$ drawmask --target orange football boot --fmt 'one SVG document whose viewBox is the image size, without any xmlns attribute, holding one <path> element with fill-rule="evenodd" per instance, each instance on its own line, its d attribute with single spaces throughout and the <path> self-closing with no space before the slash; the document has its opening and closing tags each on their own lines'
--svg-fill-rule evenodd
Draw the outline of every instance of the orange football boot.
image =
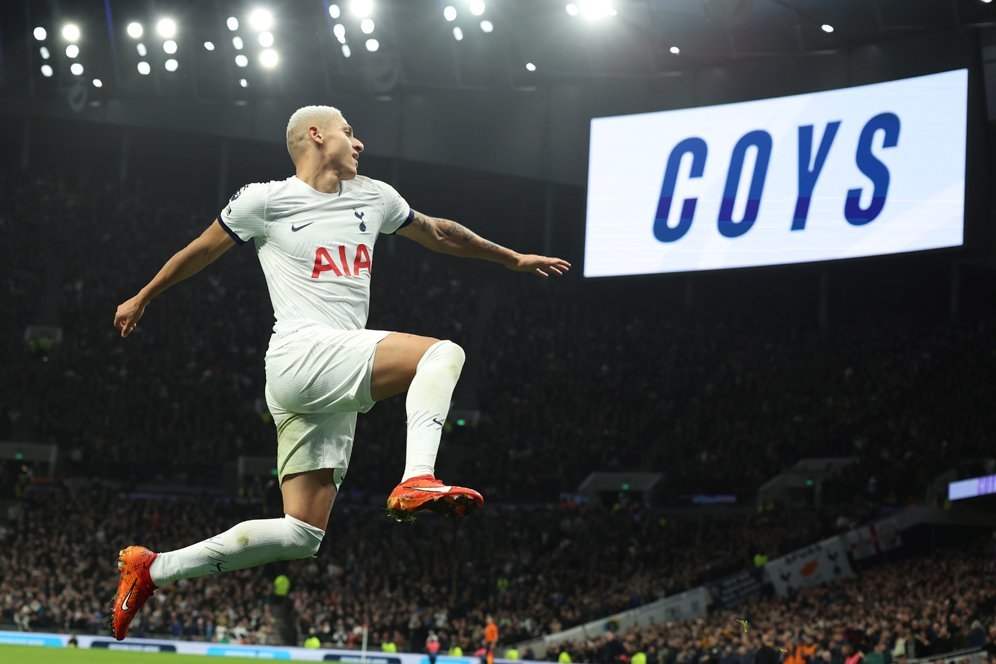
<svg viewBox="0 0 996 664">
<path fill-rule="evenodd" d="M 484 503 L 483 497 L 478 492 L 468 488 L 446 485 L 431 475 L 423 475 L 410 478 L 397 486 L 391 493 L 387 500 L 387 514 L 399 522 L 413 522 L 418 511 L 429 510 L 448 516 L 465 516 L 479 509 Z"/>
<path fill-rule="evenodd" d="M 118 589 L 113 601 L 112 625 L 114 638 L 120 641 L 126 637 L 130 625 L 139 610 L 154 593 L 157 588 L 150 575 L 150 567 L 158 554 L 139 546 L 129 546 L 119 552 L 118 566 L 120 573 Z"/>
</svg>

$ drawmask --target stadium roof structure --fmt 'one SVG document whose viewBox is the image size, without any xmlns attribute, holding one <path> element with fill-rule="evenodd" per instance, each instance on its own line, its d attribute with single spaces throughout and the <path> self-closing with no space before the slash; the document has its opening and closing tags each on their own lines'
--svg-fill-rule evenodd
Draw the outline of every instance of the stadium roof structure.
<svg viewBox="0 0 996 664">
<path fill-rule="evenodd" d="M 156 3 L 125 0 L 13 0 L 0 6 L 0 86 L 7 94 L 55 95 L 70 85 L 85 84 L 112 98 L 178 96 L 252 103 L 254 99 L 321 91 L 389 95 L 400 89 L 520 89 L 595 78 L 665 77 L 689 68 L 715 66 L 733 60 L 833 53 L 848 47 L 912 34 L 995 24 L 996 4 L 988 0 L 623 0 L 163 0 Z"/>
</svg>

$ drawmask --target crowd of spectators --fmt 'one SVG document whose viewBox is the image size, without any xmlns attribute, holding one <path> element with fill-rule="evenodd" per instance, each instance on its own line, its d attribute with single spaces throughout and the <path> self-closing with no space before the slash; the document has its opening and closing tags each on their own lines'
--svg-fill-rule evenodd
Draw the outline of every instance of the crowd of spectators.
<svg viewBox="0 0 996 664">
<path fill-rule="evenodd" d="M 435 256 L 403 239 L 389 238 L 377 245 L 370 326 L 454 339 L 472 350 L 464 376 L 474 374 L 474 386 L 464 398 L 482 413 L 477 427 L 456 428 L 445 437 L 439 471 L 500 501 L 550 500 L 575 488 L 591 470 L 639 469 L 663 472 L 669 497 L 690 493 L 734 493 L 749 500 L 759 485 L 802 457 L 857 455 L 861 464 L 849 474 L 867 500 L 901 505 L 919 497 L 934 473 L 966 463 L 985 463 L 987 434 L 996 427 L 996 411 L 978 406 L 996 400 L 996 384 L 986 378 L 994 371 L 996 321 L 984 318 L 960 326 L 889 319 L 842 326 L 830 333 L 766 318 L 762 311 L 752 320 L 676 315 L 673 305 L 655 300 L 653 283 L 596 287 L 575 275 L 546 282 L 479 263 Z M 152 188 L 60 179 L 7 178 L 0 180 L 0 229 L 31 227 L 31 232 L 7 232 L 12 241 L 0 247 L 4 269 L 1 359 L 6 375 L 0 386 L 0 427 L 18 419 L 24 439 L 58 444 L 64 469 L 96 476 L 165 475 L 215 483 L 220 469 L 240 455 L 273 456 L 276 437 L 263 401 L 263 360 L 272 319 L 265 284 L 251 248 L 235 248 L 202 273 L 152 303 L 136 334 L 123 341 L 110 324 L 116 306 L 142 286 L 167 257 L 204 229 L 218 210 L 160 198 Z M 404 404 L 394 398 L 360 418 L 349 484 L 380 495 L 394 487 L 403 464 Z M 29 352 L 22 340 L 26 324 L 56 321 L 64 332 L 62 344 L 50 352 Z"/>
<path fill-rule="evenodd" d="M 989 663 L 996 659 L 996 538 L 968 550 L 945 550 L 872 569 L 853 579 L 841 579 L 830 585 L 799 589 L 787 597 L 766 599 L 734 611 L 717 611 L 697 620 L 638 628 L 619 634 L 611 633 L 562 646 L 573 660 L 606 664 L 641 660 L 649 664 L 817 664 L 891 664 L 963 650 L 985 650 Z M 555 658 L 560 649 L 549 654 Z"/>
</svg>

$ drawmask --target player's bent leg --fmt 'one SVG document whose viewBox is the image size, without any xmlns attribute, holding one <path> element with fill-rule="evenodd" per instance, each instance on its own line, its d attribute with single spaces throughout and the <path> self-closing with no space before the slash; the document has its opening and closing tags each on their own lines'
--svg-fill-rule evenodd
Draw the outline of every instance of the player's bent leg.
<svg viewBox="0 0 996 664">
<path fill-rule="evenodd" d="M 454 390 L 465 360 L 463 349 L 453 342 L 393 333 L 380 342 L 375 355 L 371 393 L 374 399 L 384 398 L 406 389 L 407 435 L 406 465 L 401 484 L 393 490 L 387 501 L 388 514 L 400 521 L 412 521 L 416 512 L 428 509 L 450 515 L 462 516 L 475 510 L 483 504 L 483 499 L 478 492 L 461 487 L 445 485 L 434 477 L 434 467 L 443 426 L 445 422 Z"/>
<path fill-rule="evenodd" d="M 327 522 L 336 491 L 332 469 L 305 472 L 285 478 L 282 488 L 286 513 L 283 518 L 244 521 L 225 532 L 183 549 L 157 554 L 142 547 L 133 546 L 120 551 L 119 558 L 120 575 L 118 589 L 113 601 L 112 622 L 114 637 L 119 640 L 124 639 L 135 614 L 163 583 L 254 567 L 270 562 L 305 558 L 316 554 L 325 534 L 324 527 Z"/>
</svg>

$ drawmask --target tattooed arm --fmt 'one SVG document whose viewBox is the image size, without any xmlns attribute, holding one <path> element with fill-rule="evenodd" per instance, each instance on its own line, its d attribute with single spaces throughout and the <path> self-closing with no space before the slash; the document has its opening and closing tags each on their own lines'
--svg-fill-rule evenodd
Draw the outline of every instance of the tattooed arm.
<svg viewBox="0 0 996 664">
<path fill-rule="evenodd" d="M 415 241 L 431 250 L 456 256 L 477 258 L 498 263 L 511 270 L 534 273 L 547 278 L 550 273 L 561 275 L 569 270 L 570 264 L 562 259 L 528 254 L 521 254 L 483 238 L 456 222 L 445 219 L 431 217 L 415 211 L 413 222 L 396 233 Z"/>
</svg>

